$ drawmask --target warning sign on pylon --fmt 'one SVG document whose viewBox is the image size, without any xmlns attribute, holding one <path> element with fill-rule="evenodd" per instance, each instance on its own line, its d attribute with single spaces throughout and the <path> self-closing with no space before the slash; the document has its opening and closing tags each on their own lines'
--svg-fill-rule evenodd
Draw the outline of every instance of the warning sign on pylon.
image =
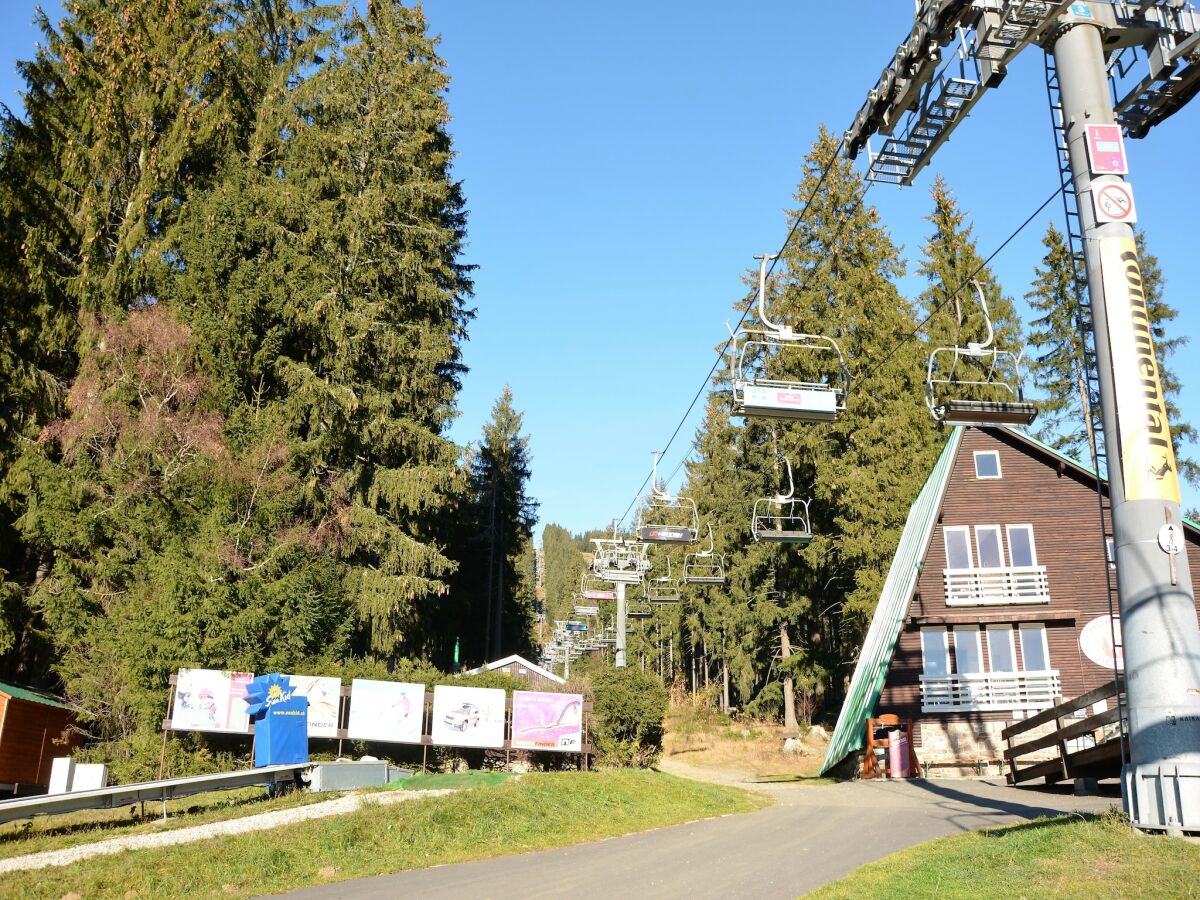
<svg viewBox="0 0 1200 900">
<path fill-rule="evenodd" d="M 1097 179 L 1092 186 L 1093 204 L 1097 223 L 1136 223 L 1137 219 L 1136 207 L 1131 185 L 1116 179 Z"/>
</svg>

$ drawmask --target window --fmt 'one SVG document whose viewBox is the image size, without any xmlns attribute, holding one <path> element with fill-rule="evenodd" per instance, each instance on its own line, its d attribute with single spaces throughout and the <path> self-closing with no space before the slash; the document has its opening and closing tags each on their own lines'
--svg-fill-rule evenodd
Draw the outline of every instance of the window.
<svg viewBox="0 0 1200 900">
<path fill-rule="evenodd" d="M 1007 625 L 998 626 L 988 626 L 987 630 L 989 658 L 990 662 L 989 671 L 994 672 L 1016 672 L 1015 652 L 1013 636 L 1013 629 Z"/>
<path fill-rule="evenodd" d="M 1008 525 L 1007 530 L 1011 565 L 1015 567 L 1033 567 L 1037 564 L 1032 525 Z"/>
<path fill-rule="evenodd" d="M 975 451 L 974 456 L 975 471 L 977 479 L 988 480 L 993 480 L 1002 478 L 998 451 Z"/>
<path fill-rule="evenodd" d="M 996 525 L 976 526 L 976 541 L 979 565 L 980 568 L 1000 568 L 1004 566 L 1000 526 Z"/>
<path fill-rule="evenodd" d="M 923 674 L 928 677 L 943 677 L 951 675 L 948 640 L 948 632 L 943 629 L 923 629 L 921 633 L 922 643 Z"/>
<path fill-rule="evenodd" d="M 1024 671 L 1046 671 L 1050 669 L 1047 640 L 1045 628 L 1042 624 L 1026 625 L 1022 624 L 1020 630 L 1021 651 Z"/>
<path fill-rule="evenodd" d="M 1106 556 L 1108 564 L 1111 568 L 1115 568 L 1116 563 L 1115 548 L 1115 542 L 1113 538 L 1106 538 Z"/>
<path fill-rule="evenodd" d="M 970 542 L 970 532 L 969 527 L 962 526 L 944 527 L 944 536 L 947 560 L 947 569 L 969 569 L 973 567 Z"/>
<path fill-rule="evenodd" d="M 981 640 L 981 632 L 977 627 L 956 627 L 954 631 L 956 666 L 958 672 L 962 674 L 976 674 L 984 672 L 983 667 Z"/>
</svg>

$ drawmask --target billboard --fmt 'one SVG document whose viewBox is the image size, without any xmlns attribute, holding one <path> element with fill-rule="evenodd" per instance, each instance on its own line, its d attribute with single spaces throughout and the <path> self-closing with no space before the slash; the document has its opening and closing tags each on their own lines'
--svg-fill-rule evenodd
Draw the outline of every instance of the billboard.
<svg viewBox="0 0 1200 900">
<path fill-rule="evenodd" d="M 513 695 L 512 734 L 512 749 L 541 750 L 568 752 L 580 752 L 582 748 L 582 720 L 583 696 L 578 694 L 515 691 Z"/>
<path fill-rule="evenodd" d="M 309 702 L 307 716 L 307 737 L 337 738 L 341 682 L 339 678 L 314 676 L 287 675 L 296 696 L 306 697 Z"/>
<path fill-rule="evenodd" d="M 254 674 L 202 669 L 180 669 L 177 674 L 175 699 L 171 720 L 171 730 L 247 733 L 249 725 L 247 706 L 243 699 Z"/>
<path fill-rule="evenodd" d="M 504 744 L 505 730 L 506 695 L 503 689 L 463 687 L 439 685 L 434 688 L 432 724 L 432 744 L 457 747 L 502 748 Z"/>
<path fill-rule="evenodd" d="M 353 739 L 401 743 L 422 743 L 425 687 L 419 684 L 358 679 L 352 681 L 347 731 L 348 738 Z"/>
</svg>

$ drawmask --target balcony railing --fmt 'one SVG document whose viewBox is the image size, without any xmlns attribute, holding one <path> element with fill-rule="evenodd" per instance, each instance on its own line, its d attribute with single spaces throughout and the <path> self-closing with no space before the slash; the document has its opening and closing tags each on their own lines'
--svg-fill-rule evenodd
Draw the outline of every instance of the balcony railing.
<svg viewBox="0 0 1200 900">
<path fill-rule="evenodd" d="M 969 606 L 1050 603 L 1050 598 L 1045 566 L 962 569 L 944 569 L 944 584 L 947 606 Z"/>
<path fill-rule="evenodd" d="M 1061 693 L 1060 675 L 1057 669 L 1031 672 L 960 674 L 937 677 L 921 675 L 922 712 L 934 712 L 1029 709 L 1046 708 L 1054 705 Z"/>
</svg>

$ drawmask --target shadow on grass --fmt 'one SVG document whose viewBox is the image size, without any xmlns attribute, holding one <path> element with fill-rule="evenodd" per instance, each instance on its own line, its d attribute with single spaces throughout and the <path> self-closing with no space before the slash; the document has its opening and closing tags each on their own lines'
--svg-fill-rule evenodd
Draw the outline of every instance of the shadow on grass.
<svg viewBox="0 0 1200 900">
<path fill-rule="evenodd" d="M 1109 818 L 1104 814 L 1080 812 L 1076 813 L 1061 813 L 1056 816 L 981 829 L 979 833 L 981 837 L 991 839 L 1024 832 L 1030 832 L 1048 828 L 1054 828 L 1072 824 L 1093 824 L 1105 821 Z"/>
</svg>

